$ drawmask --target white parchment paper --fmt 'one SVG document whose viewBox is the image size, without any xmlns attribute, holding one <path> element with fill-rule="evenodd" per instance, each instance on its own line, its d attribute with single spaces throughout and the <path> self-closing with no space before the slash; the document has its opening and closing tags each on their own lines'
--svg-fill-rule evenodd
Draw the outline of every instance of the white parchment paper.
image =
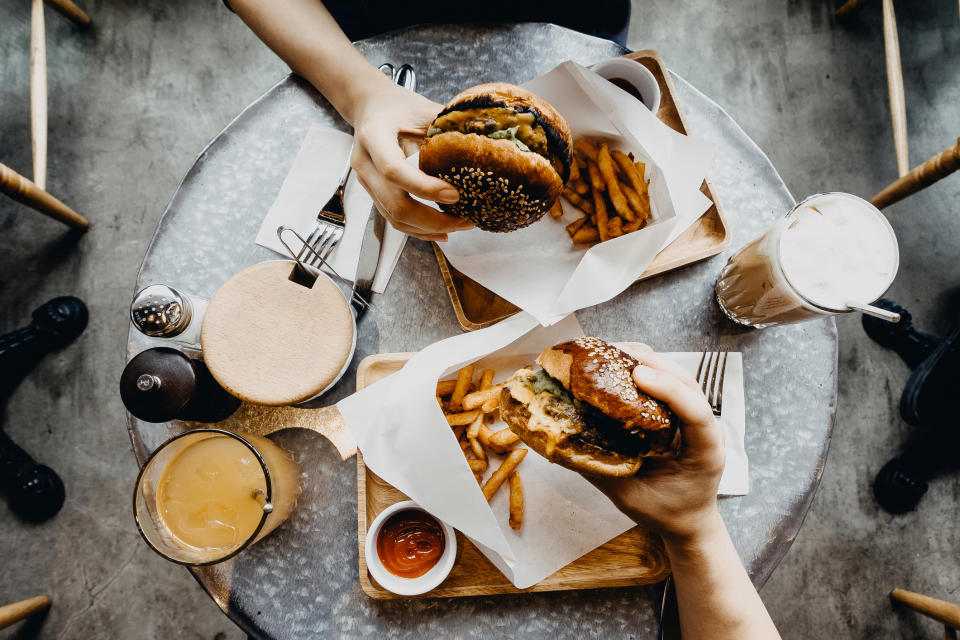
<svg viewBox="0 0 960 640">
<path fill-rule="evenodd" d="M 627 93 L 574 62 L 568 62 L 523 85 L 553 105 L 565 117 L 575 139 L 585 137 L 609 143 L 610 148 L 634 153 L 638 160 L 646 162 L 646 178 L 649 182 L 653 219 L 644 229 L 588 248 L 571 243 L 564 226 L 584 215 L 563 199 L 564 215 L 561 222 L 548 216 L 525 229 L 505 234 L 473 230 L 449 235 L 449 241 L 439 246 L 456 269 L 533 315 L 544 326 L 558 321 L 572 312 L 613 298 L 639 277 L 660 250 L 708 209 L 710 201 L 698 190 L 713 156 L 713 145 L 674 132 Z"/>
<path fill-rule="evenodd" d="M 535 584 L 581 556 L 634 526 L 612 503 L 580 475 L 551 463 L 531 450 L 519 466 L 525 494 L 525 515 L 522 530 L 514 531 L 508 524 L 508 492 L 501 488 L 488 505 L 435 398 L 436 381 L 452 378 L 460 367 L 474 361 L 476 378 L 485 367 L 495 369 L 499 383 L 524 366 L 532 364 L 541 351 L 550 345 L 582 335 L 578 321 L 572 315 L 546 328 L 528 313 L 520 313 L 489 328 L 443 340 L 417 353 L 400 371 L 339 402 L 338 406 L 370 470 L 471 539 L 517 588 L 525 588 Z M 725 381 L 725 414 L 728 400 L 731 404 L 730 426 L 725 426 L 729 468 L 723 477 L 734 490 L 727 489 L 722 481 L 720 493 L 746 493 L 746 455 L 743 449 L 742 376 L 739 354 L 734 354 Z M 682 365 L 696 367 L 698 354 L 684 354 Z M 485 478 L 500 464 L 502 457 L 490 456 L 491 466 Z M 490 427 L 496 431 L 504 426 L 500 422 Z"/>
</svg>

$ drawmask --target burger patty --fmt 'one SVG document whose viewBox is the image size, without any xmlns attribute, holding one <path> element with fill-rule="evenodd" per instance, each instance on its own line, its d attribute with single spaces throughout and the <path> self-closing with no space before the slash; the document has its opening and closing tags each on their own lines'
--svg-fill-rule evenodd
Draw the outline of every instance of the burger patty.
<svg viewBox="0 0 960 640">
<path fill-rule="evenodd" d="M 524 378 L 527 388 L 526 398 L 517 398 L 526 402 L 531 418 L 527 425 L 528 429 L 539 429 L 554 432 L 557 436 L 557 440 L 564 439 L 574 440 L 627 456 L 635 456 L 644 450 L 644 442 L 628 433 L 622 425 L 591 406 L 576 399 L 555 379 L 541 369 Z"/>
<path fill-rule="evenodd" d="M 473 133 L 495 138 L 512 138 L 522 150 L 535 152 L 549 159 L 547 140 L 544 130 L 535 123 L 535 115 L 529 112 L 519 113 L 512 108 L 502 107 L 474 108 L 450 112 L 436 119 L 428 132 L 428 137 L 443 132 L 455 131 L 466 134 Z"/>
</svg>

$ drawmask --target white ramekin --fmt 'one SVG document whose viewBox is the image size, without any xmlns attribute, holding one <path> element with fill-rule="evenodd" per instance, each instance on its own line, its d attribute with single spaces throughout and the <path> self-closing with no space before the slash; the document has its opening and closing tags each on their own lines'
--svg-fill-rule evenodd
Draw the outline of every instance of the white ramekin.
<svg viewBox="0 0 960 640">
<path fill-rule="evenodd" d="M 364 549 L 368 572 L 381 587 L 399 595 L 411 596 L 425 593 L 439 586 L 446 578 L 452 570 L 457 555 L 457 541 L 454 529 L 425 510 L 412 500 L 392 504 L 382 511 L 371 524 L 367 532 Z M 415 509 L 430 515 L 440 523 L 444 534 L 444 550 L 438 562 L 425 574 L 416 578 L 403 578 L 390 573 L 383 565 L 377 552 L 377 537 L 384 522 L 394 513 L 407 509 Z"/>
<path fill-rule="evenodd" d="M 635 87 L 642 97 L 643 104 L 656 116 L 661 100 L 661 93 L 659 85 L 652 72 L 639 62 L 626 58 L 619 57 L 604 61 L 593 66 L 591 70 L 606 79 L 617 78 L 622 78 Z"/>
</svg>

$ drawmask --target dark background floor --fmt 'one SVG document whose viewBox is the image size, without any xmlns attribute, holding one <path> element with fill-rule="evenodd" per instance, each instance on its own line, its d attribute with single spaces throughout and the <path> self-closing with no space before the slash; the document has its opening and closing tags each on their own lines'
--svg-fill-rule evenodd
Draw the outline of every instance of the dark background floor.
<svg viewBox="0 0 960 640">
<path fill-rule="evenodd" d="M 27 527 L 0 506 L 0 604 L 47 592 L 55 602 L 41 635 L 52 638 L 234 638 L 240 635 L 185 571 L 158 558 L 141 542 L 131 519 L 129 500 L 136 473 L 116 387 L 124 360 L 126 310 L 138 265 L 162 210 L 199 151 L 233 116 L 285 74 L 287 69 L 217 2 L 83 0 L 96 25 L 84 33 L 47 10 L 50 153 L 48 187 L 90 218 L 94 227 L 84 238 L 70 238 L 60 225 L 0 197 L 0 331 L 23 325 L 34 307 L 55 295 L 76 294 L 90 305 L 91 325 L 75 345 L 49 358 L 21 386 L 2 416 L 6 430 L 20 443 L 62 474 L 69 491 L 65 509 L 48 524 Z M 878 1 L 845 26 L 834 23 L 832 1 L 804 0 L 734 2 L 649 0 L 635 3 L 629 46 L 658 49 L 669 66 L 726 108 L 769 156 L 796 197 L 829 189 L 870 196 L 895 176 Z M 866 340 L 855 316 L 840 318 L 840 401 L 832 447 L 819 493 L 794 546 L 761 595 L 786 638 L 942 638 L 935 625 L 891 608 L 885 595 L 895 585 L 960 602 L 960 476 L 937 479 L 917 512 L 893 518 L 878 509 L 869 490 L 874 474 L 912 432 L 895 410 L 908 370 L 897 359 Z M 915 164 L 944 148 L 960 135 L 960 17 L 956 0 L 897 2 L 907 95 L 911 158 Z M 921 327 L 945 333 L 960 309 L 960 174 L 887 210 L 901 244 L 901 269 L 890 295 L 909 305 Z M 0 22 L 0 160 L 28 176 L 31 172 L 29 124 L 29 2 L 6 0 Z"/>
</svg>

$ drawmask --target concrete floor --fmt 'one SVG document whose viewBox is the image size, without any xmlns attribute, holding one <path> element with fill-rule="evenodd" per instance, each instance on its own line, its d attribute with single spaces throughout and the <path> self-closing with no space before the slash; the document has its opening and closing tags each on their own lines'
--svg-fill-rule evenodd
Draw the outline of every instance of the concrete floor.
<svg viewBox="0 0 960 640">
<path fill-rule="evenodd" d="M 63 512 L 39 527 L 22 524 L 0 505 L 0 604 L 47 592 L 55 605 L 40 629 L 41 638 L 235 638 L 241 636 L 185 571 L 158 558 L 141 542 L 130 516 L 129 499 L 136 472 L 116 386 L 123 363 L 127 305 L 137 267 L 163 208 L 198 152 L 235 114 L 286 73 L 285 67 L 216 1 L 172 0 L 160 3 L 84 0 L 96 27 L 80 32 L 52 11 L 47 12 L 50 154 L 48 188 L 92 219 L 93 230 L 80 239 L 65 233 L 60 225 L 0 197 L 0 331 L 23 325 L 32 309 L 54 295 L 76 294 L 90 305 L 91 325 L 74 346 L 47 358 L 21 386 L 3 413 L 3 424 L 14 439 L 62 474 L 69 494 Z M 668 65 L 726 108 L 772 159 L 796 197 L 827 189 L 870 195 L 896 175 L 886 96 L 879 3 L 873 3 L 848 25 L 835 25 L 830 1 L 737 2 L 647 0 L 635 3 L 629 46 L 658 49 Z M 908 369 L 864 337 L 857 317 L 844 317 L 840 325 L 840 403 L 832 449 L 819 492 L 797 542 L 762 594 L 785 638 L 943 637 L 935 625 L 891 608 L 885 595 L 895 585 L 960 602 L 960 476 L 937 479 L 916 513 L 893 518 L 877 509 L 869 489 L 876 471 L 911 433 L 895 409 Z M 955 0 L 898 3 L 898 14 L 907 93 L 911 157 L 916 163 L 946 147 L 960 132 L 960 18 Z M 959 174 L 888 210 L 901 244 L 901 269 L 890 295 L 910 306 L 919 325 L 942 334 L 958 315 L 960 272 L 956 237 L 960 231 L 960 178 Z M 0 161 L 30 176 L 29 97 L 29 2 L 5 6 L 0 37 Z"/>
</svg>

